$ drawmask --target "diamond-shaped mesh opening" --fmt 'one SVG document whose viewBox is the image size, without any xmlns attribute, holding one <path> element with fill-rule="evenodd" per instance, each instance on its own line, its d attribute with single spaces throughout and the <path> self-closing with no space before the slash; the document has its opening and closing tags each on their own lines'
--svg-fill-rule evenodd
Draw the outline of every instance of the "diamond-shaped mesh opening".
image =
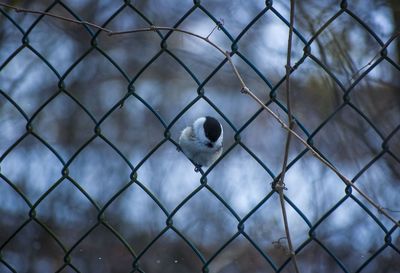
<svg viewBox="0 0 400 273">
<path fill-rule="evenodd" d="M 290 86 L 291 112 L 296 133 L 287 152 L 285 146 L 287 132 L 276 119 L 286 122 L 288 118 L 286 63 L 290 16 L 289 4 L 281 1 L 185 1 L 181 3 L 149 1 L 63 1 L 41 0 L 0 3 L 0 250 L 0 272 L 211 272 L 219 273 L 266 272 L 396 272 L 400 259 L 398 182 L 400 178 L 400 96 L 399 2 L 389 1 L 384 5 L 378 1 L 359 2 L 296 1 L 291 54 Z M 197 169 L 180 150 L 178 139 L 182 130 L 200 116 L 217 117 L 224 129 L 224 154 L 211 166 Z M 245 84 L 276 116 L 272 116 L 252 98 L 241 93 L 241 83 L 233 68 L 237 68 Z M 282 162 L 287 155 L 288 163 L 282 193 L 275 187 L 282 176 Z"/>
<path fill-rule="evenodd" d="M 327 248 L 334 256 L 338 258 L 349 271 L 353 272 L 363 264 L 373 254 L 378 253 L 379 249 L 384 243 L 383 239 L 386 231 L 380 226 L 377 223 L 373 218 L 368 215 L 358 216 L 357 211 L 363 211 L 363 209 L 355 202 L 351 199 L 347 199 L 341 206 L 328 216 L 316 230 L 318 242 Z M 343 240 L 350 240 L 352 243 L 351 247 L 343 250 L 343 245 L 337 243 Z M 349 226 L 354 226 L 357 230 L 357 234 L 353 234 L 350 238 L 348 233 L 344 231 L 349 230 Z M 359 217 L 356 221 L 356 225 L 350 220 L 355 217 Z M 350 252 L 355 255 L 349 255 Z M 368 236 L 368 240 L 364 239 Z"/>
</svg>

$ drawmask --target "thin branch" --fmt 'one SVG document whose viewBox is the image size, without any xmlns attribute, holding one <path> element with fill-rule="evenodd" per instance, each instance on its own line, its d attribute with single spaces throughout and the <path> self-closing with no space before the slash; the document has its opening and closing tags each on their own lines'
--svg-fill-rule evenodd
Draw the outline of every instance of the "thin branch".
<svg viewBox="0 0 400 273">
<path fill-rule="evenodd" d="M 326 160 L 311 146 L 299 135 L 294 131 L 287 125 L 269 108 L 253 93 L 251 91 L 247 86 L 242 86 L 242 92 L 247 94 L 253 99 L 264 109 L 274 117 L 283 128 L 289 132 L 303 144 L 307 149 L 311 151 L 312 155 L 314 156 L 326 166 L 334 172 L 346 185 L 351 187 L 354 189 L 363 197 L 382 214 L 384 215 L 391 221 L 395 224 L 400 227 L 400 222 L 399 222 L 384 210 L 375 202 L 367 195 L 352 182 L 348 178 L 343 175 L 330 163 Z"/>
<path fill-rule="evenodd" d="M 111 30 L 102 27 L 90 22 L 73 19 L 58 15 L 46 12 L 31 10 L 14 6 L 0 2 L 0 6 L 6 7 L 15 10 L 15 12 L 20 13 L 28 13 L 40 15 L 43 15 L 56 18 L 65 21 L 77 24 L 83 25 L 87 25 L 101 30 L 108 33 L 112 32 Z"/>
<path fill-rule="evenodd" d="M 177 28 L 154 26 L 146 28 L 136 29 L 125 31 L 113 31 L 89 22 L 72 19 L 46 12 L 36 11 L 19 8 L 11 5 L 5 4 L 0 2 L 0 6 L 7 7 L 16 10 L 17 12 L 21 12 L 44 15 L 58 19 L 78 24 L 88 25 L 106 32 L 111 36 L 116 35 L 142 32 L 160 30 L 166 30 L 179 32 L 196 37 L 208 43 L 224 55 L 232 67 L 234 72 L 240 83 L 241 88 L 241 92 L 248 95 L 260 105 L 264 109 L 286 130 L 302 143 L 312 154 L 314 156 L 337 175 L 346 185 L 351 187 L 355 190 L 382 214 L 395 224 L 400 227 L 400 222 L 390 215 L 352 182 L 338 171 L 335 167 L 326 160 L 308 144 L 306 140 L 305 140 L 293 130 L 274 112 L 268 107 L 248 88 L 233 62 L 231 58 L 231 53 L 218 46 L 207 38 L 189 31 L 184 30 Z M 391 41 L 400 36 L 399 32 L 386 43 L 382 50 L 388 47 Z"/>
<path fill-rule="evenodd" d="M 206 36 L 206 39 L 210 39 L 209 38 L 217 28 L 219 31 L 220 29 L 223 25 L 224 24 L 224 20 L 222 19 L 219 20 L 222 22 L 220 22 L 214 26 L 214 27 L 210 33 Z"/>
<path fill-rule="evenodd" d="M 229 54 L 226 54 L 227 58 L 231 61 L 229 61 L 233 68 L 235 74 L 239 80 L 241 87 L 241 92 L 247 94 L 253 99 L 264 109 L 273 116 L 278 123 L 286 130 L 289 132 L 303 144 L 312 154 L 314 156 L 326 166 L 334 172 L 346 185 L 351 187 L 355 190 L 382 214 L 388 218 L 392 222 L 396 225 L 400 227 L 400 223 L 383 209 L 366 194 L 360 189 L 352 182 L 346 177 L 342 174 L 330 163 L 326 160 L 311 146 L 299 135 L 287 125 L 267 106 L 246 86 L 238 71 L 236 67 L 233 63 Z"/>
<path fill-rule="evenodd" d="M 285 203 L 284 194 L 285 185 L 284 180 L 286 172 L 289 154 L 291 140 L 292 134 L 288 130 L 287 135 L 285 147 L 284 156 L 282 167 L 281 175 L 279 181 L 276 183 L 275 188 L 279 194 L 281 208 L 284 225 L 288 246 L 293 263 L 294 267 L 296 273 L 300 273 L 298 265 L 295 251 L 292 243 L 289 226 Z M 287 110 L 289 129 L 293 131 L 293 121 L 291 108 L 290 91 L 290 84 L 291 62 L 292 40 L 293 33 L 294 27 L 294 18 L 295 0 L 290 0 L 290 21 L 288 37 L 286 72 L 285 78 L 286 84 L 286 94 Z"/>
</svg>

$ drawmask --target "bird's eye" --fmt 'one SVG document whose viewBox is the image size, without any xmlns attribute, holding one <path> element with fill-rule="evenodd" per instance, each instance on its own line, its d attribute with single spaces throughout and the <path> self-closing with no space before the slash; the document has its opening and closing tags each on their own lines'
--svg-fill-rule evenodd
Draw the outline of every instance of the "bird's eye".
<svg viewBox="0 0 400 273">
<path fill-rule="evenodd" d="M 207 147 L 212 148 L 213 146 L 214 145 L 210 142 L 209 141 L 206 145 Z"/>
</svg>

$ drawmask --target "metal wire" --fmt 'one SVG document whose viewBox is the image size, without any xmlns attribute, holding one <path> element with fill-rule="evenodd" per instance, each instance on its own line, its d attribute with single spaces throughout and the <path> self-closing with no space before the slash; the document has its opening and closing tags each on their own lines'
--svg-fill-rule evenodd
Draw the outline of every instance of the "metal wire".
<svg viewBox="0 0 400 273">
<path fill-rule="evenodd" d="M 17 272 L 14 264 L 2 255 L 12 240 L 28 225 L 36 223 L 48 234 L 63 253 L 63 262 L 57 273 L 69 268 L 73 272 L 81 272 L 71 255 L 76 251 L 79 244 L 87 238 L 98 226 L 103 226 L 121 242 L 132 257 L 132 268 L 126 269 L 132 272 L 145 272 L 141 265 L 141 259 L 168 231 L 172 231 L 183 240 L 202 264 L 201 272 L 209 272 L 211 263 L 239 236 L 247 240 L 254 249 L 268 263 L 268 269 L 278 273 L 288 270 L 292 256 L 288 256 L 282 264 L 278 264 L 248 233 L 245 227 L 246 221 L 277 193 L 273 189 L 254 207 L 244 217 L 240 217 L 233 207 L 211 186 L 207 182 L 207 176 L 235 147 L 239 146 L 246 150 L 276 182 L 281 174 L 275 174 L 241 141 L 240 134 L 264 111 L 261 107 L 241 128 L 236 128 L 225 114 L 205 94 L 203 88 L 224 65 L 229 60 L 225 57 L 210 74 L 202 82 L 198 77 L 180 58 L 167 48 L 166 44 L 173 31 L 162 32 L 158 29 L 154 29 L 160 39 L 160 50 L 137 73 L 134 77 L 130 78 L 113 58 L 97 46 L 97 38 L 102 31 L 106 31 L 109 23 L 126 9 L 133 11 L 147 22 L 149 27 L 153 26 L 151 20 L 130 1 L 124 1 L 119 8 L 103 22 L 102 28 L 94 31 L 91 24 L 87 22 L 82 25 L 91 38 L 89 49 L 62 74 L 39 52 L 30 44 L 29 39 L 32 32 L 45 15 L 40 13 L 26 30 L 15 21 L 6 8 L 0 9 L 0 14 L 6 18 L 23 36 L 21 44 L 0 66 L 0 74 L 23 49 L 29 49 L 47 66 L 58 79 L 58 91 L 51 96 L 32 114 L 28 115 L 18 103 L 4 90 L 0 90 L 0 95 L 17 110 L 26 122 L 26 132 L 11 145 L 0 156 L 0 165 L 7 157 L 28 135 L 34 137 L 52 153 L 62 165 L 61 177 L 33 203 L 14 182 L 0 171 L 1 182 L 6 184 L 23 199 L 29 211 L 27 217 L 0 246 L 0 262 L 8 272 Z M 298 69 L 306 59 L 312 60 L 336 82 L 343 94 L 343 100 L 331 114 L 313 131 L 308 131 L 299 118 L 293 116 L 295 124 L 307 137 L 307 143 L 320 154 L 325 156 L 313 143 L 314 139 L 323 128 L 332 121 L 339 112 L 346 107 L 353 109 L 381 137 L 381 151 L 363 167 L 351 180 L 355 183 L 361 175 L 383 156 L 387 155 L 400 164 L 400 160 L 387 144 L 400 129 L 400 124 L 389 134 L 385 136 L 365 114 L 351 100 L 352 92 L 359 82 L 375 67 L 385 61 L 400 71 L 399 65 L 388 56 L 386 49 L 393 39 L 386 43 L 360 18 L 349 9 L 346 1 L 342 1 L 333 16 L 308 39 L 294 27 L 294 35 L 304 44 L 304 52 L 299 62 L 292 69 Z M 223 156 L 206 171 L 201 170 L 200 185 L 183 199 L 173 210 L 169 210 L 138 178 L 137 172 L 150 157 L 165 143 L 179 144 L 171 137 L 170 129 L 198 100 L 204 100 L 235 130 L 235 143 L 226 149 Z M 308 226 L 310 236 L 295 249 L 296 255 L 301 255 L 307 247 L 317 243 L 322 251 L 333 259 L 342 272 L 362 272 L 385 250 L 390 249 L 400 256 L 400 249 L 392 241 L 392 236 L 398 228 L 395 223 L 389 230 L 375 215 L 368 206 L 354 194 L 350 186 L 346 186 L 345 195 L 315 222 L 311 221 L 288 196 L 284 196 L 286 202 Z M 323 32 L 338 18 L 344 15 L 350 16 L 365 29 L 382 48 L 381 54 L 371 64 L 349 87 L 345 87 L 341 82 L 319 58 L 311 52 L 310 47 Z M 321 224 L 339 208 L 348 199 L 354 200 L 365 213 L 366 217 L 370 217 L 383 232 L 382 245 L 375 251 L 355 270 L 347 268 L 341 259 L 318 236 L 316 232 Z M 148 102 L 135 91 L 134 86 L 138 78 L 162 55 L 170 55 L 197 84 L 197 96 L 168 123 Z M 118 101 L 99 119 L 73 95 L 64 87 L 64 82 L 75 68 L 93 51 L 105 56 L 127 81 L 128 92 Z M 138 99 L 151 112 L 164 128 L 162 139 L 134 166 L 112 141 L 102 134 L 101 125 L 130 98 Z M 120 189 L 101 207 L 82 186 L 69 175 L 69 168 L 83 150 L 98 138 L 107 143 L 129 167 L 131 171 L 129 181 Z M 201 191 L 206 191 L 215 197 L 225 209 L 237 222 L 237 231 L 207 258 L 192 239 L 183 234 L 174 224 L 174 217 L 182 207 Z M 33 126 L 33 121 L 54 99 L 63 94 L 72 99 L 92 120 L 93 135 L 67 160 L 48 142 L 41 135 Z M 165 227 L 138 253 L 124 236 L 108 222 L 105 213 L 113 203 L 133 185 L 140 187 L 162 212 L 166 218 Z M 69 248 L 46 223 L 37 216 L 37 207 L 57 189 L 64 180 L 73 184 L 95 208 L 97 221 Z M 236 37 L 228 31 L 218 19 L 198 1 L 194 1 L 193 6 L 173 24 L 173 28 L 178 28 L 196 11 L 200 11 L 215 23 L 231 44 L 232 55 L 244 61 L 259 77 L 270 90 L 270 98 L 264 105 L 275 105 L 287 113 L 286 103 L 277 98 L 277 91 L 285 81 L 285 76 L 274 86 L 240 49 L 238 44 L 249 30 L 266 14 L 272 14 L 289 27 L 289 21 L 274 8 L 273 1 L 267 1 L 265 6 L 243 29 Z M 81 17 L 62 1 L 55 1 L 43 11 L 51 11 L 57 6 L 62 6 L 78 23 L 82 23 Z M 306 147 L 288 163 L 288 170 L 308 153 Z"/>
</svg>

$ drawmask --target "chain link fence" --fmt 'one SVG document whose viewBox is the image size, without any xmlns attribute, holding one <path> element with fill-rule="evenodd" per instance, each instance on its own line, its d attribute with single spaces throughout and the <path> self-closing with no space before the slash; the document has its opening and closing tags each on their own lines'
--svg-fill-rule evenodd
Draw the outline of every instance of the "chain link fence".
<svg viewBox="0 0 400 273">
<path fill-rule="evenodd" d="M 0 8 L 3 36 L 0 71 L 1 118 L 0 181 L 1 200 L 0 272 L 294 272 L 282 225 L 277 191 L 270 186 L 280 178 L 279 166 L 282 161 L 285 132 L 266 111 L 240 92 L 240 86 L 225 56 L 207 44 L 207 40 L 229 50 L 244 79 L 260 98 L 285 121 L 287 115 L 284 72 L 271 70 L 278 51 L 267 51 L 256 43 L 271 31 L 267 39 L 284 51 L 286 46 L 289 18 L 284 2 L 272 1 L 220 5 L 211 1 L 187 1 L 163 14 L 167 4 L 121 1 L 86 4 L 64 1 L 42 1 L 32 5 L 13 0 Z M 296 60 L 291 71 L 295 129 L 315 151 L 358 185 L 385 211 L 397 218 L 399 205 L 400 131 L 398 80 L 400 67 L 396 54 L 397 36 L 385 39 L 345 1 L 326 4 L 330 10 L 307 32 L 296 14 L 293 55 Z M 289 221 L 300 272 L 398 272 L 400 255 L 399 226 L 391 221 L 314 158 L 307 147 L 298 142 L 293 144 L 289 158 L 285 195 Z M 189 160 L 176 150 L 179 132 L 197 116 L 205 112 L 215 115 L 223 123 L 225 135 L 223 156 L 212 166 L 195 174 Z M 349 40 L 330 39 L 328 44 L 322 45 L 321 37 L 333 35 L 334 27 L 341 27 Z M 345 47 L 367 41 L 369 54 L 352 60 L 350 54 L 362 49 Z M 171 27 L 110 36 L 108 30 L 141 30 L 155 25 Z M 238 18 L 227 15 L 233 8 L 246 22 L 229 27 Z M 177 32 L 171 28 L 188 31 L 201 36 L 204 40 Z M 385 84 L 365 80 L 370 76 L 390 83 Z M 28 7 L 18 14 L 12 4 Z M 318 10 L 318 5 L 311 1 L 309 5 Z M 335 55 L 325 53 L 335 47 Z M 271 26 L 281 26 L 272 33 Z M 267 146 L 257 144 L 272 140 Z M 228 192 L 237 190 L 235 198 Z"/>
</svg>

